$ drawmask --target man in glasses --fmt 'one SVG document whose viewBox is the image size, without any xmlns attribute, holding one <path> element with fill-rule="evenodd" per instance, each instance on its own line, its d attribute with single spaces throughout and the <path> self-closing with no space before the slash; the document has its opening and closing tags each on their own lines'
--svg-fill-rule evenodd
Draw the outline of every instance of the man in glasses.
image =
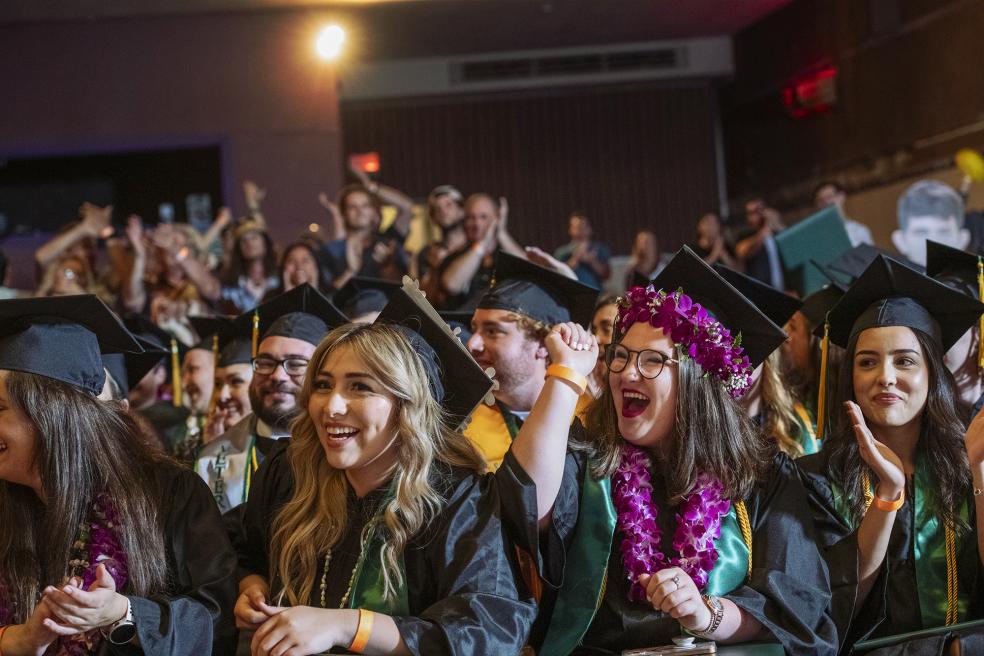
<svg viewBox="0 0 984 656">
<path fill-rule="evenodd" d="M 225 512 L 246 500 L 253 473 L 278 440 L 288 437 L 290 423 L 300 411 L 297 402 L 303 383 L 309 360 L 317 345 L 328 331 L 348 321 L 323 295 L 305 283 L 238 317 L 233 324 L 233 333 L 244 338 L 255 332 L 257 348 L 251 363 L 253 374 L 249 387 L 249 396 L 252 412 L 215 440 L 206 444 L 199 453 L 195 468 L 212 490 L 221 511 Z"/>
</svg>

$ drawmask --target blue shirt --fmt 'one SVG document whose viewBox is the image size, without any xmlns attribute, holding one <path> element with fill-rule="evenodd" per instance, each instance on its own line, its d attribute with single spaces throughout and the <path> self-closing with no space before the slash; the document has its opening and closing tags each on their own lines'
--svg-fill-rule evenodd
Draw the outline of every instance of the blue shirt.
<svg viewBox="0 0 984 656">
<path fill-rule="evenodd" d="M 600 290 L 604 282 L 599 276 L 593 268 L 584 262 L 581 262 L 573 269 L 579 281 Z M 594 252 L 597 260 L 603 264 L 608 264 L 610 256 L 610 251 L 607 245 L 597 242 L 590 242 L 588 250 Z M 578 245 L 576 242 L 571 242 L 556 249 L 554 253 L 555 258 L 565 263 L 571 258 Z"/>
</svg>

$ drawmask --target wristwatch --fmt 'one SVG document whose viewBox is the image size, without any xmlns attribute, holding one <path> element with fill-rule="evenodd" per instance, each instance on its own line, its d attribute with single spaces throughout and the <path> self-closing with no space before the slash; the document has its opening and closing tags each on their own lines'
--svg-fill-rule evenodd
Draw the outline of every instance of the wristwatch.
<svg viewBox="0 0 984 656">
<path fill-rule="evenodd" d="M 125 616 L 113 623 L 104 633 L 111 644 L 118 645 L 122 645 L 130 643 L 136 635 L 136 628 L 134 623 L 131 602 L 127 597 L 127 607 Z"/>
<path fill-rule="evenodd" d="M 716 631 L 720 625 L 723 619 L 724 611 L 723 605 L 718 597 L 706 594 L 701 596 L 703 601 L 711 613 L 711 618 L 707 627 L 703 630 L 689 632 L 700 637 L 708 637 Z"/>
</svg>

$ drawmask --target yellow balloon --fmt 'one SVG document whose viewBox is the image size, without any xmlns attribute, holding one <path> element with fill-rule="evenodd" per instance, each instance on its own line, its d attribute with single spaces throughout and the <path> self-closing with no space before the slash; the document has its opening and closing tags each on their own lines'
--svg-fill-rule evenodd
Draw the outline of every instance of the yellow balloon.
<svg viewBox="0 0 984 656">
<path fill-rule="evenodd" d="M 984 159 L 978 151 L 969 148 L 965 148 L 958 151 L 955 158 L 957 166 L 962 172 L 976 182 L 984 181 Z"/>
</svg>

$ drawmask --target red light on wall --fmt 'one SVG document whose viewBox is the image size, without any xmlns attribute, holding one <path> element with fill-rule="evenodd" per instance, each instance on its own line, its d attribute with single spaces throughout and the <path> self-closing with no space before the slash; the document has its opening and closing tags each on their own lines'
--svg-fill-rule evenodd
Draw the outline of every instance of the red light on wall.
<svg viewBox="0 0 984 656">
<path fill-rule="evenodd" d="M 798 78 L 782 89 L 782 101 L 787 114 L 794 118 L 803 118 L 813 115 L 828 112 L 836 105 L 837 99 L 836 81 L 837 77 L 837 67 L 830 66 L 813 72 L 806 76 Z"/>
<path fill-rule="evenodd" d="M 368 174 L 378 173 L 380 169 L 380 158 L 378 152 L 369 152 L 365 153 L 355 153 L 350 155 L 349 160 L 350 167 Z"/>
</svg>

